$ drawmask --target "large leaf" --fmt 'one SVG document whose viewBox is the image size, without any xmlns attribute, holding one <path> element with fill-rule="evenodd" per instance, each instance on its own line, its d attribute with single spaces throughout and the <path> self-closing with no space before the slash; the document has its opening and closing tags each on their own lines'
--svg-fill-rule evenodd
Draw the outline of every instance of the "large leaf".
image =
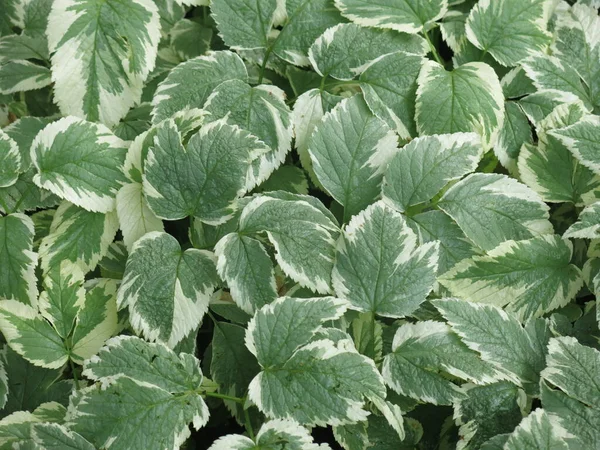
<svg viewBox="0 0 600 450">
<path fill-rule="evenodd" d="M 25 304 L 37 305 L 37 284 L 34 270 L 37 264 L 37 254 L 33 252 L 34 224 L 30 218 L 22 214 L 12 214 L 0 218 L 0 268 L 0 297 L 17 300 Z"/>
<path fill-rule="evenodd" d="M 569 435 L 567 431 L 542 409 L 535 409 L 530 415 L 523 419 L 517 428 L 513 431 L 504 447 L 507 450 L 519 450 L 527 448 L 543 450 L 567 450 L 569 447 L 563 439 Z"/>
<path fill-rule="evenodd" d="M 573 251 L 571 242 L 556 235 L 549 235 L 521 241 L 506 241 L 483 256 L 478 256 L 462 261 L 438 280 L 454 295 L 473 302 L 493 304 L 513 312 L 524 321 L 564 306 L 573 299 L 583 284 L 580 270 L 570 263 Z"/>
<path fill-rule="evenodd" d="M 106 127 L 73 117 L 66 117 L 45 127 L 36 137 L 31 148 L 31 156 L 37 171 L 33 181 L 40 187 L 49 190 L 60 197 L 92 212 L 108 212 L 114 209 L 117 190 L 126 180 L 122 168 L 126 152 L 126 144 L 111 133 Z"/>
<path fill-rule="evenodd" d="M 445 299 L 435 300 L 434 304 L 453 329 L 469 348 L 480 353 L 482 359 L 490 363 L 508 379 L 524 387 L 528 393 L 537 391 L 541 371 L 545 366 L 546 345 L 549 338 L 549 331 L 544 327 L 540 327 L 538 322 L 534 321 L 524 329 L 517 319 L 496 306 L 478 304 L 456 299 Z"/>
<path fill-rule="evenodd" d="M 215 87 L 226 80 L 237 79 L 246 81 L 248 77 L 245 65 L 238 55 L 229 51 L 220 51 L 192 59 L 180 64 L 171 71 L 163 82 L 158 86 L 152 102 L 154 108 L 152 112 L 153 120 L 155 124 L 172 117 L 178 112 L 195 108 L 202 108 L 205 102 Z"/>
<path fill-rule="evenodd" d="M 366 0 L 336 0 L 336 5 L 344 16 L 361 25 L 382 28 L 388 28 L 407 33 L 418 33 L 427 25 L 443 17 L 448 10 L 448 0 L 401 0 L 397 1 L 389 0 L 380 0 L 373 2 Z"/>
<path fill-rule="evenodd" d="M 364 420 L 367 414 L 363 408 L 365 397 L 381 401 L 386 396 L 383 382 L 372 361 L 356 352 L 348 340 L 342 340 L 336 343 L 328 339 L 309 342 L 325 321 L 339 317 L 345 310 L 344 302 L 333 298 L 301 299 L 285 297 L 258 310 L 249 325 L 246 340 L 248 348 L 256 356 L 263 370 L 249 385 L 249 398 L 270 418 L 292 418 L 303 424 L 334 425 Z M 282 339 L 277 336 L 287 336 L 283 346 L 274 344 Z M 302 315 L 292 313 L 302 310 Z"/>
<path fill-rule="evenodd" d="M 240 232 L 245 234 L 265 232 L 276 250 L 275 258 L 285 273 L 303 286 L 320 293 L 331 292 L 331 274 L 335 249 L 335 241 L 340 231 L 333 219 L 322 210 L 326 209 L 318 201 L 309 203 L 310 196 L 292 196 L 288 199 L 260 196 L 251 201 L 243 210 L 240 219 Z"/>
<path fill-rule="evenodd" d="M 405 211 L 410 207 L 432 200 L 447 183 L 460 178 L 476 169 L 483 152 L 479 136 L 474 133 L 453 133 L 455 134 L 428 136 L 417 138 L 401 149 L 392 159 L 385 172 L 383 186 L 383 196 L 385 201 L 400 211 Z"/>
<path fill-rule="evenodd" d="M 548 221 L 549 209 L 547 205 L 541 201 L 537 194 L 526 186 L 511 178 L 498 174 L 475 173 L 469 176 L 456 184 L 446 192 L 439 203 L 440 208 L 453 218 L 468 238 L 481 248 L 485 250 L 490 250 L 506 240 L 519 240 L 552 233 L 553 229 L 552 224 Z"/>
<path fill-rule="evenodd" d="M 548 133 L 554 136 L 565 145 L 582 164 L 598 174 L 600 174 L 600 157 L 597 150 L 598 145 L 600 142 L 600 117 L 595 115 L 588 115 L 581 120 L 567 127 L 553 130 Z"/>
<path fill-rule="evenodd" d="M 478 383 L 490 383 L 497 375 L 495 369 L 480 360 L 479 355 L 465 346 L 457 335 L 453 333 L 448 325 L 440 322 L 424 321 L 415 324 L 405 324 L 398 329 L 393 339 L 392 350 L 385 358 L 382 371 L 384 379 L 396 392 L 424 402 L 439 405 L 449 405 L 464 396 L 464 392 L 459 386 L 448 380 L 445 374 L 448 373 L 466 381 Z"/>
<path fill-rule="evenodd" d="M 135 331 L 141 334 L 149 340 L 163 342 L 173 347 L 198 326 L 208 308 L 208 303 L 217 283 L 217 275 L 213 253 L 194 249 L 182 251 L 176 239 L 168 234 L 159 232 L 150 232 L 136 242 L 129 256 L 122 284 L 118 293 L 118 303 L 120 307 L 128 306 L 130 314 L 130 321 Z"/>
<path fill-rule="evenodd" d="M 332 276 L 336 294 L 340 297 L 348 300 L 354 309 L 389 317 L 404 317 L 412 313 L 426 298 L 433 288 L 437 271 L 438 253 L 438 243 L 434 242 L 420 246 L 416 246 L 416 236 L 400 214 L 394 211 L 382 202 L 377 202 L 355 216 L 345 228 L 339 244 Z"/>
<path fill-rule="evenodd" d="M 496 138 L 504 120 L 504 99 L 501 86 L 496 74 L 490 66 L 484 63 L 469 63 L 458 67 L 451 71 L 446 71 L 441 65 L 432 61 L 428 61 L 423 64 L 418 80 L 419 86 L 417 93 L 416 116 L 417 127 L 420 133 L 426 135 L 473 131 L 479 133 L 483 137 L 484 145 L 488 150 L 494 145 Z"/>
<path fill-rule="evenodd" d="M 53 3 L 48 22 L 48 39 L 52 57 L 52 80 L 55 84 L 55 98 L 63 114 L 72 115 L 93 121 L 99 121 L 109 126 L 116 124 L 141 97 L 143 83 L 154 68 L 160 34 L 159 16 L 154 2 L 147 0 L 126 1 L 120 0 L 58 0 Z"/>
<path fill-rule="evenodd" d="M 488 52 L 501 64 L 507 66 L 514 66 L 533 52 L 545 50 L 551 41 L 551 35 L 547 30 L 547 23 L 553 8 L 551 1 L 545 0 L 485 0 L 480 2 L 472 9 L 466 24 L 466 31 L 468 39 L 481 50 Z"/>
<path fill-rule="evenodd" d="M 314 69 L 324 77 L 329 76 L 342 80 L 349 80 L 359 75 L 367 68 L 369 64 L 383 55 L 396 52 L 400 50 L 405 52 L 423 56 L 428 50 L 426 41 L 419 36 L 401 33 L 391 30 L 379 30 L 352 24 L 340 24 L 329 29 L 319 37 L 311 47 L 309 53 L 309 58 Z"/>
<path fill-rule="evenodd" d="M 194 216 L 207 223 L 216 224 L 222 223 L 229 219 L 235 210 L 235 201 L 255 185 L 252 173 L 252 162 L 269 150 L 262 142 L 238 127 L 228 125 L 221 120 L 202 127 L 200 131 L 192 136 L 184 149 L 178 129 L 174 121 L 168 120 L 160 125 L 146 160 L 144 176 L 144 190 L 150 209 L 161 219 L 175 220 L 190 216 Z M 173 184 L 173 176 L 177 177 L 177 183 Z"/>
<path fill-rule="evenodd" d="M 118 221 L 115 212 L 105 214 L 86 211 L 68 202 L 63 202 L 56 211 L 48 235 L 42 239 L 39 251 L 41 266 L 44 272 L 60 265 L 62 261 L 70 261 L 85 273 L 94 270 L 100 259 L 106 255 L 109 245 L 113 241 L 118 229 Z"/>
<path fill-rule="evenodd" d="M 329 113 L 325 115 L 322 121 L 315 129 L 309 142 L 308 149 L 316 176 L 325 189 L 344 207 L 344 221 L 365 208 L 379 196 L 385 167 L 396 151 L 396 137 L 386 124 L 371 113 L 361 96 L 357 96 L 341 102 Z"/>
</svg>

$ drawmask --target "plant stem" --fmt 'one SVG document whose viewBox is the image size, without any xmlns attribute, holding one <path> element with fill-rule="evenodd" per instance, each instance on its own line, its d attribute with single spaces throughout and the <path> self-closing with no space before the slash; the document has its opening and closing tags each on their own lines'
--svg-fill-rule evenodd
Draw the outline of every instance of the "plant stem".
<svg viewBox="0 0 600 450">
<path fill-rule="evenodd" d="M 261 84 L 263 80 L 265 69 L 266 71 L 266 66 L 268 62 L 270 56 L 272 52 L 272 45 L 266 49 L 263 61 L 260 70 L 257 84 Z"/>
<path fill-rule="evenodd" d="M 436 48 L 431 40 L 429 35 L 427 31 L 423 31 L 423 34 L 425 38 L 429 45 L 431 52 L 433 55 L 435 59 L 440 65 L 444 66 L 444 62 L 443 61 L 438 53 Z"/>
<path fill-rule="evenodd" d="M 253 441 L 255 440 L 255 436 L 253 431 L 251 421 L 250 423 L 250 418 L 249 413 L 247 409 L 244 409 L 244 414 L 245 422 L 244 424 L 247 432 L 249 436 Z"/>
<path fill-rule="evenodd" d="M 246 399 L 226 395 L 214 392 L 203 392 L 203 395 L 210 397 L 218 398 L 224 400 L 231 401 L 242 404 L 242 406 Z"/>
<path fill-rule="evenodd" d="M 79 391 L 80 389 L 79 381 L 77 375 L 75 365 L 72 359 L 70 358 L 69 357 L 69 362 L 73 377 L 76 390 Z"/>
</svg>

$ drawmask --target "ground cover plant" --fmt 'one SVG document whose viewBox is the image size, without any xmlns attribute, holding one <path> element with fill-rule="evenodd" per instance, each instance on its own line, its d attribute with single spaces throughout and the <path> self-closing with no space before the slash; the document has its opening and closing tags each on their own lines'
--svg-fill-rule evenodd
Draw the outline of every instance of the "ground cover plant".
<svg viewBox="0 0 600 450">
<path fill-rule="evenodd" d="M 37 0 L 0 0 L 0 449 L 146 450 L 175 449 L 250 450 L 378 449 L 541 450 L 600 449 L 600 313 L 595 300 L 600 287 L 600 22 L 596 0 L 210 0 Z"/>
</svg>

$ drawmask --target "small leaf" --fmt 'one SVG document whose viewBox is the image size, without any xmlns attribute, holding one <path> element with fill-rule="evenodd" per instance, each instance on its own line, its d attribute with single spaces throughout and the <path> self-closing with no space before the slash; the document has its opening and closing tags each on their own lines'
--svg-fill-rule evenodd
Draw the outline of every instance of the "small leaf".
<svg viewBox="0 0 600 450">
<path fill-rule="evenodd" d="M 513 431 L 504 447 L 507 450 L 520 450 L 524 448 L 533 448 L 541 450 L 566 450 L 569 448 L 564 439 L 569 433 L 542 409 L 535 409 L 530 415 L 523 419 L 517 428 Z"/>
<path fill-rule="evenodd" d="M 135 242 L 149 232 L 156 231 L 164 231 L 164 227 L 162 221 L 151 211 L 143 194 L 143 187 L 141 183 L 134 182 L 123 185 L 116 196 L 116 209 L 119 222 L 119 226 L 123 235 L 123 242 L 129 251 Z"/>
<path fill-rule="evenodd" d="M 0 187 L 7 187 L 15 183 L 17 180 L 22 167 L 22 157 L 16 142 L 9 137 L 10 136 L 0 129 Z"/>
<path fill-rule="evenodd" d="M 564 237 L 569 238 L 592 239 L 600 238 L 600 202 L 596 202 L 586 207 L 580 214 L 577 222 L 570 226 L 568 230 L 565 232 Z"/>
</svg>

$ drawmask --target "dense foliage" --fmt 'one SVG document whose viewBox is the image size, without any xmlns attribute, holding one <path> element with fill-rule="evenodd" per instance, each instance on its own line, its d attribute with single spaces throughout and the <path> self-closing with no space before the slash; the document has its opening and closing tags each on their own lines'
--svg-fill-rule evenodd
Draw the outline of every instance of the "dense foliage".
<svg viewBox="0 0 600 450">
<path fill-rule="evenodd" d="M 0 0 L 0 450 L 187 449 L 235 450 L 397 449 L 520 450 L 600 449 L 600 311 L 595 302 L 600 289 L 600 21 L 598 0 L 239 0 L 99 0 Z"/>
</svg>

